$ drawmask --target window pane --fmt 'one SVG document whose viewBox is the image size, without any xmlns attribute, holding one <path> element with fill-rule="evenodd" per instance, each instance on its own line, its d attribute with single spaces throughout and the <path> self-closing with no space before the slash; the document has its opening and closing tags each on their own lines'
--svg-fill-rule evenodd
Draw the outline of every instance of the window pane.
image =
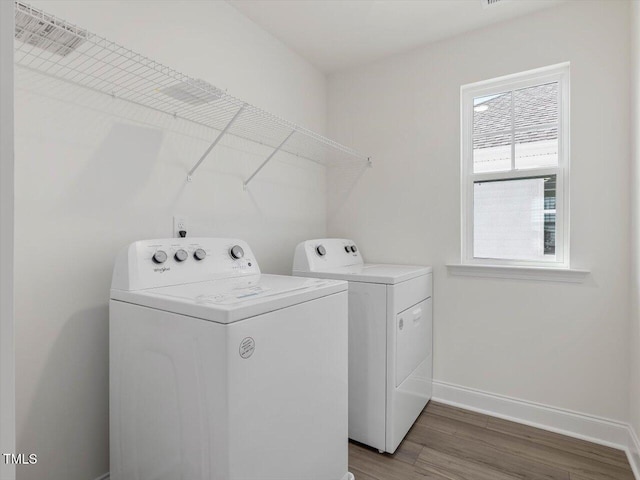
<svg viewBox="0 0 640 480">
<path fill-rule="evenodd" d="M 473 128 L 473 151 L 474 173 L 511 170 L 511 150 L 512 136 L 510 132 L 512 128 L 511 92 L 474 98 Z"/>
<path fill-rule="evenodd" d="M 515 165 L 517 169 L 523 169 L 541 167 L 556 166 L 558 163 L 558 128 L 550 128 L 546 129 L 531 130 L 515 133 Z"/>
<path fill-rule="evenodd" d="M 558 83 L 549 83 L 513 91 L 515 122 L 515 128 L 534 127 L 540 125 L 558 122 Z"/>
<path fill-rule="evenodd" d="M 512 138 L 511 134 L 501 134 L 497 135 L 484 136 L 473 139 L 473 155 L 474 173 L 501 171 L 511 170 L 511 144 Z"/>
<path fill-rule="evenodd" d="M 511 130 L 512 126 L 511 111 L 511 91 L 506 93 L 474 98 L 473 131 L 473 136 L 489 134 Z"/>
<path fill-rule="evenodd" d="M 473 242 L 475 258 L 490 258 L 497 259 L 551 261 L 555 260 L 555 240 L 556 212 L 555 208 L 556 186 L 555 175 L 551 176 L 511 180 L 474 182 L 474 237 Z"/>
<path fill-rule="evenodd" d="M 544 199 L 545 217 L 545 245 L 544 250 L 545 256 L 553 259 L 555 258 L 556 238 L 556 175 L 548 177 L 545 182 L 545 195 Z"/>
</svg>

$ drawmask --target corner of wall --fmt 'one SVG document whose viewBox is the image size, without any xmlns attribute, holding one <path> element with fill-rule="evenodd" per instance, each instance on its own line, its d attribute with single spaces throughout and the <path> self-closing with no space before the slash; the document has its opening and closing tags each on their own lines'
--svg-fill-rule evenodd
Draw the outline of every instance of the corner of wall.
<svg viewBox="0 0 640 480">
<path fill-rule="evenodd" d="M 631 89 L 630 93 L 631 101 L 631 176 L 631 276 L 630 280 L 631 286 L 629 336 L 630 348 L 629 405 L 629 422 L 630 436 L 628 448 L 630 462 L 637 478 L 640 479 L 640 442 L 639 438 L 640 430 L 640 130 L 640 0 L 632 0 L 630 4 L 631 34 L 630 40 L 631 46 Z"/>
<path fill-rule="evenodd" d="M 1 1 L 0 6 L 1 37 L 0 42 L 0 128 L 0 425 L 0 452 L 15 452 L 15 362 L 14 339 L 13 286 L 13 248 L 14 184 L 13 77 L 13 37 L 14 25 L 13 2 Z M 4 480 L 13 480 L 15 476 L 15 466 L 1 462 L 0 467 L 0 477 Z"/>
</svg>

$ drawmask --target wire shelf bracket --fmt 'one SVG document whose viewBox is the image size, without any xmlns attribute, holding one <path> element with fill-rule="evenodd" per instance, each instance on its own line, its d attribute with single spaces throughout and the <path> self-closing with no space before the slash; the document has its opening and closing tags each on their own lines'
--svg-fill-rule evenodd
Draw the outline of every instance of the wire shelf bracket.
<svg viewBox="0 0 640 480">
<path fill-rule="evenodd" d="M 284 146 L 297 130 L 293 130 L 271 153 L 259 167 L 243 182 L 243 187 L 246 191 L 249 183 L 266 165 Z"/>
<path fill-rule="evenodd" d="M 196 171 L 224 137 L 229 136 L 261 145 L 273 151 L 254 173 L 243 182 L 244 189 L 279 151 L 329 167 L 348 167 L 371 166 L 371 160 L 362 153 L 270 113 L 233 96 L 205 81 L 191 77 L 78 26 L 16 0 L 15 4 L 15 25 L 14 64 L 18 67 L 42 74 L 46 78 L 68 83 L 205 127 L 218 133 L 215 139 L 187 174 L 187 180 L 191 181 Z"/>
<path fill-rule="evenodd" d="M 244 110 L 247 104 L 243 104 L 236 113 L 227 124 L 224 128 L 218 135 L 212 143 L 207 149 L 198 161 L 192 168 L 189 172 L 187 176 L 187 180 L 192 183 L 192 177 L 195 172 L 202 163 L 207 157 L 213 149 L 219 142 L 229 130 L 233 124 L 238 118 Z"/>
</svg>

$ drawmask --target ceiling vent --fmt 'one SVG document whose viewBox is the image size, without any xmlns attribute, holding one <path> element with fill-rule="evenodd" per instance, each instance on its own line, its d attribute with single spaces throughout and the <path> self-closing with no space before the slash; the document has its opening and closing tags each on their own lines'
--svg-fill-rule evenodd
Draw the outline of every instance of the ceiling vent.
<svg viewBox="0 0 640 480">
<path fill-rule="evenodd" d="M 86 41 L 88 35 L 86 31 L 61 21 L 52 16 L 47 15 L 27 5 L 17 2 L 15 6 L 15 39 L 41 49 L 64 57 L 75 50 Z"/>
<path fill-rule="evenodd" d="M 481 2 L 484 8 L 494 7 L 498 5 L 499 4 L 505 3 L 510 0 L 481 0 Z"/>
</svg>

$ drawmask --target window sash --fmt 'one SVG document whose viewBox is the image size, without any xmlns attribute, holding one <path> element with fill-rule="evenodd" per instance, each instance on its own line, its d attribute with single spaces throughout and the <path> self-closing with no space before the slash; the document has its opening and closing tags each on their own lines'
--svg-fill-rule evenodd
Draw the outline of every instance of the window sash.
<svg viewBox="0 0 640 480">
<path fill-rule="evenodd" d="M 464 264 L 477 264 L 552 267 L 569 267 L 569 111 L 569 67 L 567 63 L 461 87 L 461 261 Z M 514 260 L 475 258 L 473 250 L 474 240 L 474 183 L 483 181 L 520 179 L 545 175 L 556 175 L 556 260 Z M 507 92 L 553 82 L 558 82 L 558 122 L 509 129 L 483 134 L 473 135 L 473 118 L 474 98 Z M 515 133 L 554 127 L 558 129 L 558 166 L 551 167 L 515 169 Z M 473 173 L 473 140 L 497 134 L 511 134 L 511 169 L 502 171 Z"/>
<path fill-rule="evenodd" d="M 527 178 L 536 176 L 559 175 L 564 170 L 560 167 L 546 167 L 542 168 L 535 168 L 510 170 L 491 172 L 472 173 L 468 175 L 469 180 L 472 183 L 481 181 L 504 180 L 514 180 Z"/>
<path fill-rule="evenodd" d="M 558 128 L 560 127 L 559 123 L 556 122 L 552 123 L 546 123 L 533 126 L 521 127 L 511 129 L 503 130 L 498 130 L 487 133 L 476 134 L 471 137 L 474 139 L 478 139 L 490 137 L 498 135 L 509 135 L 513 133 L 524 133 L 537 130 L 554 128 Z"/>
<path fill-rule="evenodd" d="M 566 229 L 562 227 L 565 225 L 565 185 L 564 170 L 560 168 L 546 168 L 501 172 L 497 175 L 488 173 L 470 175 L 466 182 L 467 197 L 470 204 L 467 211 L 467 250 L 470 255 L 462 257 L 464 263 L 494 265 L 543 266 L 558 267 L 567 264 L 565 242 Z M 555 260 L 529 260 L 515 259 L 481 258 L 473 256 L 474 234 L 474 184 L 479 182 L 524 179 L 550 175 L 556 175 L 556 231 L 555 235 L 556 241 L 556 247 Z"/>
</svg>

